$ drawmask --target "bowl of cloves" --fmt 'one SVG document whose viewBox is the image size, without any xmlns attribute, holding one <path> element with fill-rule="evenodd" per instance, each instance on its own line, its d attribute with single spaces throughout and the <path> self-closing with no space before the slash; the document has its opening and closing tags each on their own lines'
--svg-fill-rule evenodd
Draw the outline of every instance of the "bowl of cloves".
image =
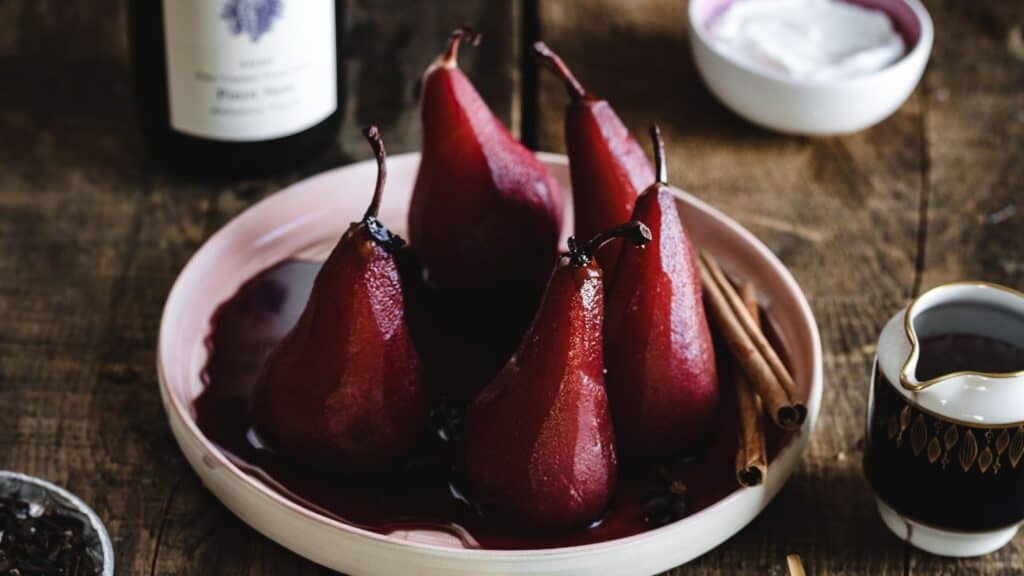
<svg viewBox="0 0 1024 576">
<path fill-rule="evenodd" d="M 66 490 L 47 481 L 21 473 L 0 470 L 0 574 L 26 576 L 112 576 L 114 572 L 114 560 L 111 542 L 102 521 L 83 501 Z"/>
</svg>

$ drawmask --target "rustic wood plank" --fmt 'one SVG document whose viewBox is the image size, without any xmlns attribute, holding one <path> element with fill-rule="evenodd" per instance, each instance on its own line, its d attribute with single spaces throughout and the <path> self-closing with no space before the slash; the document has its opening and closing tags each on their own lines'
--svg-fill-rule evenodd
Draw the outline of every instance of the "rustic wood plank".
<svg viewBox="0 0 1024 576">
<path fill-rule="evenodd" d="M 104 360 L 117 328 L 109 322 L 125 283 L 123 263 L 135 234 L 142 180 L 138 138 L 130 115 L 131 103 L 119 2 L 111 0 L 73 7 L 31 2 L 0 2 L 0 73 L 6 80 L 0 94 L 0 204 L 0 312 L 0 467 L 24 471 L 65 485 L 95 507 L 111 527 L 120 566 L 128 573 L 148 571 L 143 562 L 152 546 L 162 478 L 141 468 L 154 425 L 164 427 L 158 405 L 148 401 L 133 412 L 128 372 L 109 370 Z M 121 440 L 106 433 L 112 421 L 119 422 Z"/>
<path fill-rule="evenodd" d="M 1024 203 L 1024 43 L 1021 39 L 1024 26 L 1024 6 L 1019 2 L 960 3 L 951 1 L 930 2 L 938 38 L 972 38 L 969 42 L 937 42 L 926 83 L 928 116 L 926 131 L 930 161 L 928 231 L 923 288 L 953 280 L 979 278 L 1019 287 L 1024 286 Z"/>
<path fill-rule="evenodd" d="M 1024 290 L 1024 95 L 1024 45 L 1021 34 L 1024 27 L 1024 6 L 1019 2 L 962 3 L 951 0 L 934 0 L 928 4 L 936 26 L 936 39 L 971 38 L 969 42 L 937 41 L 925 85 L 927 116 L 925 128 L 930 169 L 926 183 L 928 196 L 927 235 L 924 247 L 922 290 L 955 279 L 982 279 Z M 947 560 L 914 550 L 910 557 L 909 574 L 948 575 L 1018 574 L 1024 572 L 1024 537 L 1017 537 L 1009 546 L 982 559 Z"/>
<path fill-rule="evenodd" d="M 888 315 L 905 303 L 915 281 L 916 236 L 923 164 L 921 138 L 923 111 L 918 93 L 893 118 L 866 132 L 845 138 L 809 139 L 776 135 L 749 125 L 717 104 L 699 80 L 690 56 L 685 29 L 685 3 L 666 0 L 644 0 L 623 5 L 612 1 L 546 0 L 540 4 L 541 36 L 560 52 L 588 88 L 611 101 L 635 134 L 645 135 L 648 123 L 659 122 L 669 147 L 670 180 L 730 213 L 757 234 L 786 262 L 808 294 L 822 330 L 826 381 L 823 415 L 803 463 L 783 493 L 758 520 L 725 545 L 672 574 L 784 574 L 786 554 L 800 553 L 809 574 L 903 574 L 906 548 L 888 534 L 875 513 L 873 499 L 860 470 L 866 385 L 878 332 Z M 564 90 L 548 73 L 540 77 L 538 132 L 542 149 L 562 150 Z"/>
</svg>

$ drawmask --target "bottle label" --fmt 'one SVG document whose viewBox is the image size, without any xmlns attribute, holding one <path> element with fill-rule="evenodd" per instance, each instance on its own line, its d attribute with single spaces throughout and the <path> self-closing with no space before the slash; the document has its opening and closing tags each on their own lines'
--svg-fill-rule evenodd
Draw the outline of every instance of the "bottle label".
<svg viewBox="0 0 1024 576">
<path fill-rule="evenodd" d="M 319 123 L 337 109 L 336 50 L 334 0 L 163 0 L 163 14 L 166 48 L 170 123 L 173 129 L 193 136 L 226 141 L 257 141 L 289 136 Z"/>
</svg>

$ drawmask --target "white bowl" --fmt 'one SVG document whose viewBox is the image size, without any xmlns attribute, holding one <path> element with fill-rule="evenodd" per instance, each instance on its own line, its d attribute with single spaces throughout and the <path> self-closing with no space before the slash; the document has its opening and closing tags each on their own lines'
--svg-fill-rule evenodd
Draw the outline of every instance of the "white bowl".
<svg viewBox="0 0 1024 576">
<path fill-rule="evenodd" d="M 355 576 L 407 574 L 431 575 L 646 575 L 661 572 L 711 550 L 748 524 L 779 491 L 797 464 L 817 419 L 822 391 L 822 357 L 817 326 L 802 291 L 780 261 L 749 232 L 717 210 L 679 191 L 679 207 L 695 243 L 716 255 L 727 269 L 755 283 L 793 362 L 794 377 L 807 401 L 808 418 L 801 432 L 772 460 L 766 484 L 753 488 L 739 489 L 715 504 L 680 521 L 631 537 L 575 547 L 508 551 L 463 548 L 459 540 L 437 532 L 416 530 L 383 535 L 339 522 L 292 502 L 254 477 L 241 471 L 201 433 L 191 404 L 204 387 L 199 375 L 208 355 L 204 343 L 213 311 L 255 273 L 287 257 L 324 253 L 363 211 L 377 174 L 374 162 L 363 162 L 303 180 L 249 208 L 210 238 L 186 265 L 170 292 L 162 317 L 158 350 L 159 391 L 174 435 L 186 457 L 206 486 L 243 521 L 287 548 L 318 563 Z M 408 205 L 419 162 L 419 154 L 405 154 L 388 159 L 389 178 L 380 216 L 395 232 L 404 233 Z M 568 162 L 564 155 L 538 154 L 567 192 L 569 188 Z"/>
<path fill-rule="evenodd" d="M 902 105 L 919 82 L 931 52 L 934 36 L 933 24 L 927 11 L 918 0 L 851 0 L 855 3 L 879 9 L 888 14 L 908 41 L 909 51 L 900 60 L 881 70 L 850 78 L 821 81 L 792 79 L 780 72 L 755 67 L 719 49 L 710 37 L 709 22 L 729 4 L 732 0 L 690 0 L 688 12 L 689 35 L 698 70 L 713 94 L 730 109 L 753 123 L 782 132 L 809 135 L 828 135 L 852 133 L 869 127 L 888 117 Z"/>
</svg>

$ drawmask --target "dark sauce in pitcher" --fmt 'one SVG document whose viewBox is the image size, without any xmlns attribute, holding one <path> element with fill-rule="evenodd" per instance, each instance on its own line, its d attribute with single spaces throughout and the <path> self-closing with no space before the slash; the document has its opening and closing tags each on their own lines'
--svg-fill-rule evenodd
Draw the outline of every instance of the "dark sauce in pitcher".
<svg viewBox="0 0 1024 576">
<path fill-rule="evenodd" d="M 885 376 L 876 364 L 872 392 L 875 399 L 869 409 L 869 426 L 864 461 L 865 474 L 881 499 L 903 516 L 925 524 L 957 531 L 989 531 L 1013 525 L 1024 519 L 1024 424 L 987 427 L 956 422 L 927 412 L 908 402 Z M 974 334 L 951 333 L 924 337 L 920 343 L 920 356 L 916 376 L 922 381 L 961 371 L 1007 373 L 1024 370 L 1024 349 L 1005 341 Z M 1007 382 L 993 382 L 993 385 L 1015 385 Z"/>
<path fill-rule="evenodd" d="M 916 376 L 921 382 L 944 375 L 964 371 L 971 371 L 987 373 L 1008 373 L 1024 370 L 1024 350 L 1008 342 L 974 334 L 951 333 L 924 338 L 921 343 L 920 354 Z"/>
<path fill-rule="evenodd" d="M 588 544 L 634 535 L 653 528 L 679 514 L 689 514 L 708 507 L 737 489 L 735 475 L 738 417 L 734 397 L 723 388 L 718 433 L 699 457 L 640 468 L 621 467 L 619 481 L 610 508 L 602 519 L 589 527 L 552 533 L 523 530 L 481 516 L 461 493 L 453 467 L 453 446 L 443 433 L 432 434 L 402 468 L 383 478 L 364 480 L 347 478 L 335 472 L 308 469 L 263 445 L 253 430 L 249 412 L 249 394 L 267 354 L 298 319 L 321 263 L 288 259 L 258 274 L 218 309 L 212 320 L 208 341 L 209 359 L 203 375 L 207 387 L 194 403 L 197 424 L 205 436 L 217 445 L 239 468 L 277 490 L 281 495 L 326 516 L 382 534 L 405 530 L 435 530 L 456 537 L 466 546 L 496 549 L 535 549 Z M 768 426 L 769 459 L 775 456 L 788 437 Z M 723 350 L 718 352 L 720 382 L 729 383 L 729 354 Z M 686 484 L 686 495 L 679 499 L 667 489 L 674 479 Z M 767 322 L 765 327 L 778 350 L 778 341 Z"/>
</svg>

